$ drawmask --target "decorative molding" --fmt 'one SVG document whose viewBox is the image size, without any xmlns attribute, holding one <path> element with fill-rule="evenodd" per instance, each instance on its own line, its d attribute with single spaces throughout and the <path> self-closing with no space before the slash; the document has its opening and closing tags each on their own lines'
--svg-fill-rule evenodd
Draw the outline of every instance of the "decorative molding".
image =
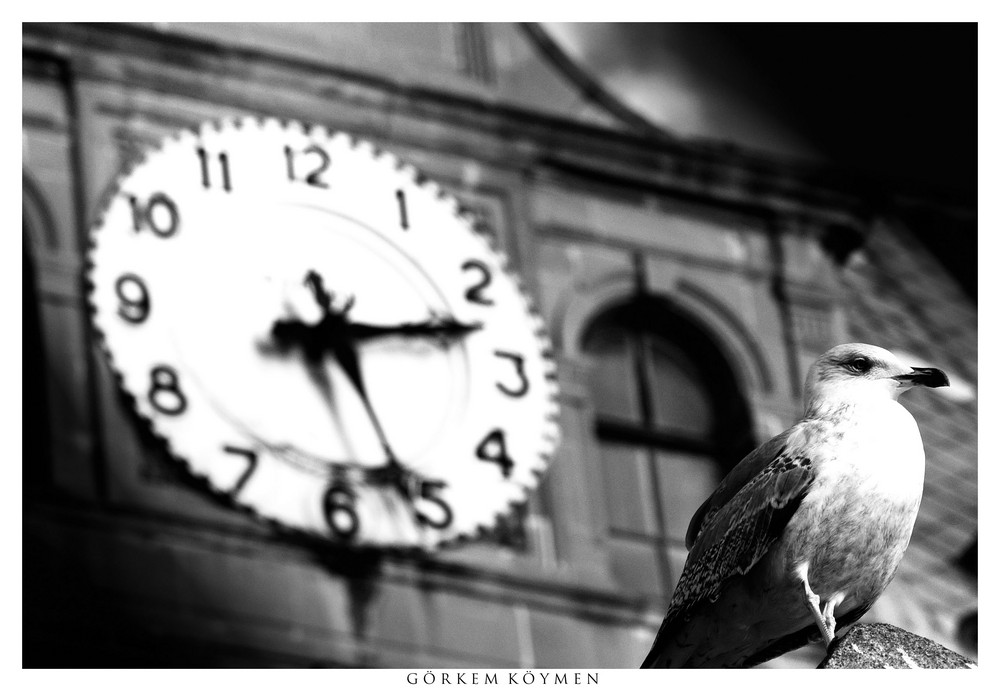
<svg viewBox="0 0 1000 691">
<path fill-rule="evenodd" d="M 693 299 L 697 306 L 689 300 L 685 300 L 685 310 L 701 318 L 700 321 L 715 335 L 727 358 L 733 365 L 740 363 L 742 367 L 733 368 L 738 372 L 742 369 L 747 373 L 753 373 L 749 379 L 745 377 L 743 383 L 748 393 L 755 388 L 768 395 L 774 392 L 775 384 L 773 374 L 768 366 L 761 347 L 750 329 L 745 326 L 739 316 L 728 308 L 724 303 L 702 287 L 690 281 L 682 279 L 677 283 L 677 294 Z"/>
<path fill-rule="evenodd" d="M 40 55 L 47 52 L 68 62 L 73 77 L 200 99 L 255 112 L 263 112 L 259 92 L 246 91 L 248 78 L 274 95 L 265 107 L 273 114 L 310 119 L 309 114 L 291 110 L 304 108 L 301 97 L 281 98 L 282 94 L 312 94 L 372 113 L 382 113 L 400 123 L 383 122 L 386 132 L 357 132 L 366 136 L 384 136 L 390 128 L 395 138 L 406 119 L 437 122 L 453 135 L 434 144 L 452 148 L 466 136 L 494 136 L 503 155 L 523 158 L 522 165 L 563 171 L 567 174 L 604 177 L 612 184 L 726 205 L 754 214 L 791 213 L 824 216 L 862 205 L 854 183 L 823 171 L 724 146 L 676 141 L 644 131 L 630 133 L 548 115 L 522 107 L 400 83 L 384 77 L 295 58 L 193 38 L 161 34 L 155 30 L 127 24 L 26 24 L 23 34 L 24 54 Z"/>
<path fill-rule="evenodd" d="M 641 135 L 659 140 L 676 141 L 670 134 L 650 121 L 628 106 L 602 86 L 585 71 L 577 65 L 541 27 L 538 23 L 521 23 L 521 27 L 525 36 L 532 42 L 544 58 L 578 88 L 583 99 L 596 104 Z"/>
<path fill-rule="evenodd" d="M 438 589 L 486 601 L 522 604 L 532 609 L 560 612 L 583 620 L 630 626 L 647 625 L 647 602 L 641 598 L 625 596 L 612 590 L 581 585 L 579 580 L 563 574 L 527 573 L 515 564 L 472 565 L 422 556 L 418 554 L 387 553 L 378 556 L 384 581 L 427 591 Z M 328 545 L 297 545 L 285 538 L 218 524 L 210 526 L 200 523 L 185 523 L 156 514 L 125 510 L 110 514 L 86 508 L 35 502 L 25 510 L 25 526 L 68 525 L 101 535 L 121 535 L 148 541 L 151 535 L 213 552 L 227 552 L 239 555 L 251 554 L 261 559 L 314 565 L 310 549 L 330 551 L 340 549 Z"/>
</svg>

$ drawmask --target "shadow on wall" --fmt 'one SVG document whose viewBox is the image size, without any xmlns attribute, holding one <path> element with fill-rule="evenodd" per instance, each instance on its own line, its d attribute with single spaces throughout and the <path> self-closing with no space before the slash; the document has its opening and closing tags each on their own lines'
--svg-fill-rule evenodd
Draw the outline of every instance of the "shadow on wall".
<svg viewBox="0 0 1000 691">
<path fill-rule="evenodd" d="M 64 554 L 59 546 L 37 535 L 25 532 L 22 549 L 23 577 L 22 600 L 22 668 L 95 668 L 194 667 L 207 665 L 210 661 L 193 648 L 181 649 L 154 639 L 140 625 L 123 614 L 113 596 L 98 589 L 86 576 L 86 567 Z"/>
<path fill-rule="evenodd" d="M 187 636 L 183 638 L 158 634 L 150 630 L 150 624 L 129 611 L 120 593 L 99 587 L 89 579 L 87 565 L 59 537 L 43 535 L 39 530 L 26 527 L 23 540 L 22 639 L 22 668 L 239 668 L 324 666 L 330 662 L 292 659 L 240 647 L 226 648 L 214 642 L 199 642 L 196 637 Z M 330 572 L 347 579 L 351 600 L 351 613 L 355 637 L 361 641 L 367 637 L 369 611 L 378 591 L 381 557 L 356 555 L 349 567 L 350 573 L 344 573 L 344 559 L 322 559 L 316 551 L 317 562 L 326 562 Z M 360 659 L 350 666 L 369 666 L 376 661 Z"/>
</svg>

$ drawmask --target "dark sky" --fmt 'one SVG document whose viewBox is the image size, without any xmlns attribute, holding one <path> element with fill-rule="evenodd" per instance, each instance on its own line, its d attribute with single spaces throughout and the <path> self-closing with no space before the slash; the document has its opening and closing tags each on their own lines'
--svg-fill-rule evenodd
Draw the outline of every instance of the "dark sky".
<svg viewBox="0 0 1000 691">
<path fill-rule="evenodd" d="M 974 202 L 977 176 L 977 27 L 973 24 L 790 24 L 754 26 L 748 25 L 726 26 L 719 29 L 737 52 L 744 54 L 792 125 L 833 162 L 858 172 L 891 176 L 904 186 L 914 184 Z"/>
<path fill-rule="evenodd" d="M 731 141 L 741 146 L 792 158 L 820 159 L 877 197 L 883 193 L 923 198 L 974 211 L 977 199 L 978 121 L 978 26 L 972 23 L 890 24 L 826 23 L 792 24 L 646 24 L 544 25 L 567 53 L 618 97 L 675 136 Z M 973 297 L 976 293 L 977 224 L 973 213 L 960 222 L 920 209 L 906 219 Z"/>
<path fill-rule="evenodd" d="M 833 164 L 863 179 L 866 186 L 975 209 L 977 200 L 978 114 L 977 26 L 973 24 L 898 24 L 894 25 L 817 25 L 805 32 L 792 25 L 767 28 L 768 40 L 742 26 L 725 30 L 730 39 L 766 79 L 792 122 Z M 897 205 L 896 212 L 948 269 L 970 297 L 977 300 L 978 226 L 975 214 L 963 217 L 940 212 L 935 204 Z"/>
<path fill-rule="evenodd" d="M 729 139 L 741 145 L 796 156 L 817 156 L 861 174 L 890 175 L 901 184 L 928 184 L 941 194 L 957 195 L 967 202 L 975 199 L 977 147 L 977 24 L 867 24 L 845 23 L 776 24 L 644 24 L 544 24 L 565 49 L 608 89 L 672 133 L 682 136 Z"/>
</svg>

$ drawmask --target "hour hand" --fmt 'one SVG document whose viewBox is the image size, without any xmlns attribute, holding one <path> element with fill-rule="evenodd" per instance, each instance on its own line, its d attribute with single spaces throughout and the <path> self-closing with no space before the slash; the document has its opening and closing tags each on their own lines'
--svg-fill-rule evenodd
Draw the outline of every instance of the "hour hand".
<svg viewBox="0 0 1000 691">
<path fill-rule="evenodd" d="M 307 324 L 296 320 L 276 320 L 272 326 L 270 334 L 271 338 L 269 345 L 270 349 L 276 349 L 282 353 L 296 345 L 301 348 L 307 360 L 312 363 L 318 363 L 322 360 L 327 349 L 327 345 L 320 330 L 314 325 Z"/>
</svg>

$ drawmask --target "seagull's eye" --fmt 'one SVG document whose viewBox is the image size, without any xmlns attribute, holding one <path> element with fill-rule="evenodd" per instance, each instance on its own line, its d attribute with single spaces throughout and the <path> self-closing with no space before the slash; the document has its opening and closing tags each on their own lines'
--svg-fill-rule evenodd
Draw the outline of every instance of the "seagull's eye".
<svg viewBox="0 0 1000 691">
<path fill-rule="evenodd" d="M 847 368 L 858 373 L 864 373 L 870 370 L 873 365 L 872 361 L 865 357 L 858 357 L 851 360 L 846 363 Z"/>
</svg>

